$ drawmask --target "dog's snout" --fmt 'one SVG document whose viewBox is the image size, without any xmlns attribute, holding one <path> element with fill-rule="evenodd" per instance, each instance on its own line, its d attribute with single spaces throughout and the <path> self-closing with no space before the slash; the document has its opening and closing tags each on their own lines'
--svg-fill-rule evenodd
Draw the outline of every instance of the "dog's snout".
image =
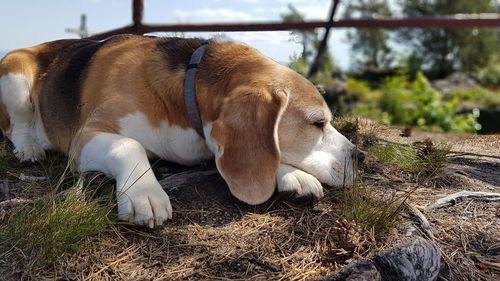
<svg viewBox="0 0 500 281">
<path fill-rule="evenodd" d="M 363 151 L 356 149 L 355 148 L 354 155 L 355 159 L 356 159 L 358 164 L 362 164 L 365 159 L 365 153 Z"/>
</svg>

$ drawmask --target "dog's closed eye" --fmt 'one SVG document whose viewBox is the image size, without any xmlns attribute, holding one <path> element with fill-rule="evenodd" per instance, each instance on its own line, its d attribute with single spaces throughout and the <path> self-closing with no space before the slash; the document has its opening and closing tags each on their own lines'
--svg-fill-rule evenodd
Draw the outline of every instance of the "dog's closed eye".
<svg viewBox="0 0 500 281">
<path fill-rule="evenodd" d="M 326 123 L 326 122 L 324 119 L 322 120 L 315 121 L 311 124 L 320 129 L 323 129 L 325 127 Z"/>
<path fill-rule="evenodd" d="M 306 120 L 308 120 L 308 123 L 320 129 L 322 129 L 326 126 L 327 120 L 325 117 L 325 113 L 321 111 L 317 110 L 315 110 L 308 112 L 306 115 Z"/>
</svg>

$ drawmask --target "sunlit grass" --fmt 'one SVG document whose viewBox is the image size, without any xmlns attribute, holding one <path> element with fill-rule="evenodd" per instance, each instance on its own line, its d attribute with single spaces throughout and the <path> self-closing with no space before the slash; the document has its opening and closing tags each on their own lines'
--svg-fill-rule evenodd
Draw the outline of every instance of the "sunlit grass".
<svg viewBox="0 0 500 281">
<path fill-rule="evenodd" d="M 110 230 L 114 224 L 109 215 L 112 210 L 113 205 L 109 199 L 91 200 L 86 198 L 85 194 L 72 189 L 62 194 L 53 196 L 19 208 L 13 211 L 5 224 L 0 226 L 0 243 L 21 250 L 24 254 L 27 261 L 35 266 L 43 266 L 54 262 L 64 253 L 76 251 L 84 239 L 93 235 Z"/>
<path fill-rule="evenodd" d="M 33 194 L 28 190 L 24 191 L 27 198 L 36 197 L 31 202 L 10 210 L 5 218 L 0 223 L 0 258 L 17 260 L 22 263 L 27 270 L 52 264 L 65 253 L 75 253 L 86 239 L 96 234 L 112 230 L 116 221 L 113 215 L 114 199 L 107 193 L 96 198 L 92 198 L 98 185 L 86 182 L 84 187 L 83 177 L 76 178 L 69 174 L 71 161 L 59 154 L 49 154 L 47 158 L 41 162 L 36 164 L 31 163 L 19 165 L 17 160 L 10 157 L 5 157 L 5 161 L 0 162 L 0 171 L 4 162 L 8 170 L 6 174 L 10 177 L 17 177 L 24 172 L 34 176 L 43 175 L 48 177 L 48 181 L 27 183 L 25 188 L 35 190 L 46 190 L 46 194 Z M 4 142 L 0 152 L 10 156 Z"/>
<path fill-rule="evenodd" d="M 411 145 L 399 144 L 375 144 L 369 148 L 369 155 L 373 156 L 377 161 L 403 171 L 415 173 L 433 173 L 442 169 L 447 164 L 447 155 L 449 152 L 449 147 L 445 145 L 434 145 L 431 140 L 428 139 L 421 142 L 417 142 Z"/>
<path fill-rule="evenodd" d="M 342 210 L 344 219 L 355 221 L 368 230 L 374 230 L 378 235 L 395 226 L 400 219 L 400 214 L 403 208 L 407 195 L 397 195 L 386 198 L 381 198 L 375 195 L 373 191 L 365 187 L 359 183 L 344 191 L 342 195 Z"/>
</svg>

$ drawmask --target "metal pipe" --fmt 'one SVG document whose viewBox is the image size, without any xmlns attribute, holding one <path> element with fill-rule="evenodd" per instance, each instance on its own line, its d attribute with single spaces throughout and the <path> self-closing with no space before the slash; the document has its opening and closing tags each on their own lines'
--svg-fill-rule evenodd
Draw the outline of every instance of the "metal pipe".
<svg viewBox="0 0 500 281">
<path fill-rule="evenodd" d="M 360 19 L 343 19 L 333 21 L 332 28 L 400 28 L 404 27 L 413 28 L 463 28 L 482 27 L 489 28 L 500 27 L 500 14 L 468 14 L 463 15 L 432 17 L 396 18 Z M 232 23 L 218 24 L 214 23 L 159 25 L 141 25 L 141 29 L 136 33 L 140 34 L 155 32 L 233 32 L 256 31 L 276 31 L 299 30 L 308 30 L 318 28 L 324 28 L 327 22 L 325 21 L 310 21 L 306 22 L 278 22 Z M 131 25 L 96 35 L 89 38 L 106 38 L 107 36 L 124 33 L 123 31 L 134 32 Z"/>
</svg>

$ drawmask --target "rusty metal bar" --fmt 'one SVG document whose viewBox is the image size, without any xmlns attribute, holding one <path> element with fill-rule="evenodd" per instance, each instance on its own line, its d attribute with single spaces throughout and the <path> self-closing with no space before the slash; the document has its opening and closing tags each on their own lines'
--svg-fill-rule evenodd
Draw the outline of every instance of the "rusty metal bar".
<svg viewBox="0 0 500 281">
<path fill-rule="evenodd" d="M 399 28 L 403 27 L 416 28 L 432 28 L 430 27 L 445 28 L 484 27 L 489 28 L 500 27 L 500 14 L 469 14 L 467 15 L 462 15 L 435 17 L 395 18 L 363 19 L 342 19 L 333 21 L 332 28 Z M 102 39 L 112 35 L 130 32 L 140 34 L 155 32 L 221 32 L 254 31 L 276 31 L 299 30 L 308 30 L 318 28 L 322 28 L 326 25 L 326 21 L 310 21 L 306 22 L 265 22 L 243 23 L 230 23 L 220 24 L 214 23 L 159 25 L 141 25 L 140 31 L 134 32 L 134 25 L 113 30 L 89 37 L 95 39 Z"/>
</svg>

